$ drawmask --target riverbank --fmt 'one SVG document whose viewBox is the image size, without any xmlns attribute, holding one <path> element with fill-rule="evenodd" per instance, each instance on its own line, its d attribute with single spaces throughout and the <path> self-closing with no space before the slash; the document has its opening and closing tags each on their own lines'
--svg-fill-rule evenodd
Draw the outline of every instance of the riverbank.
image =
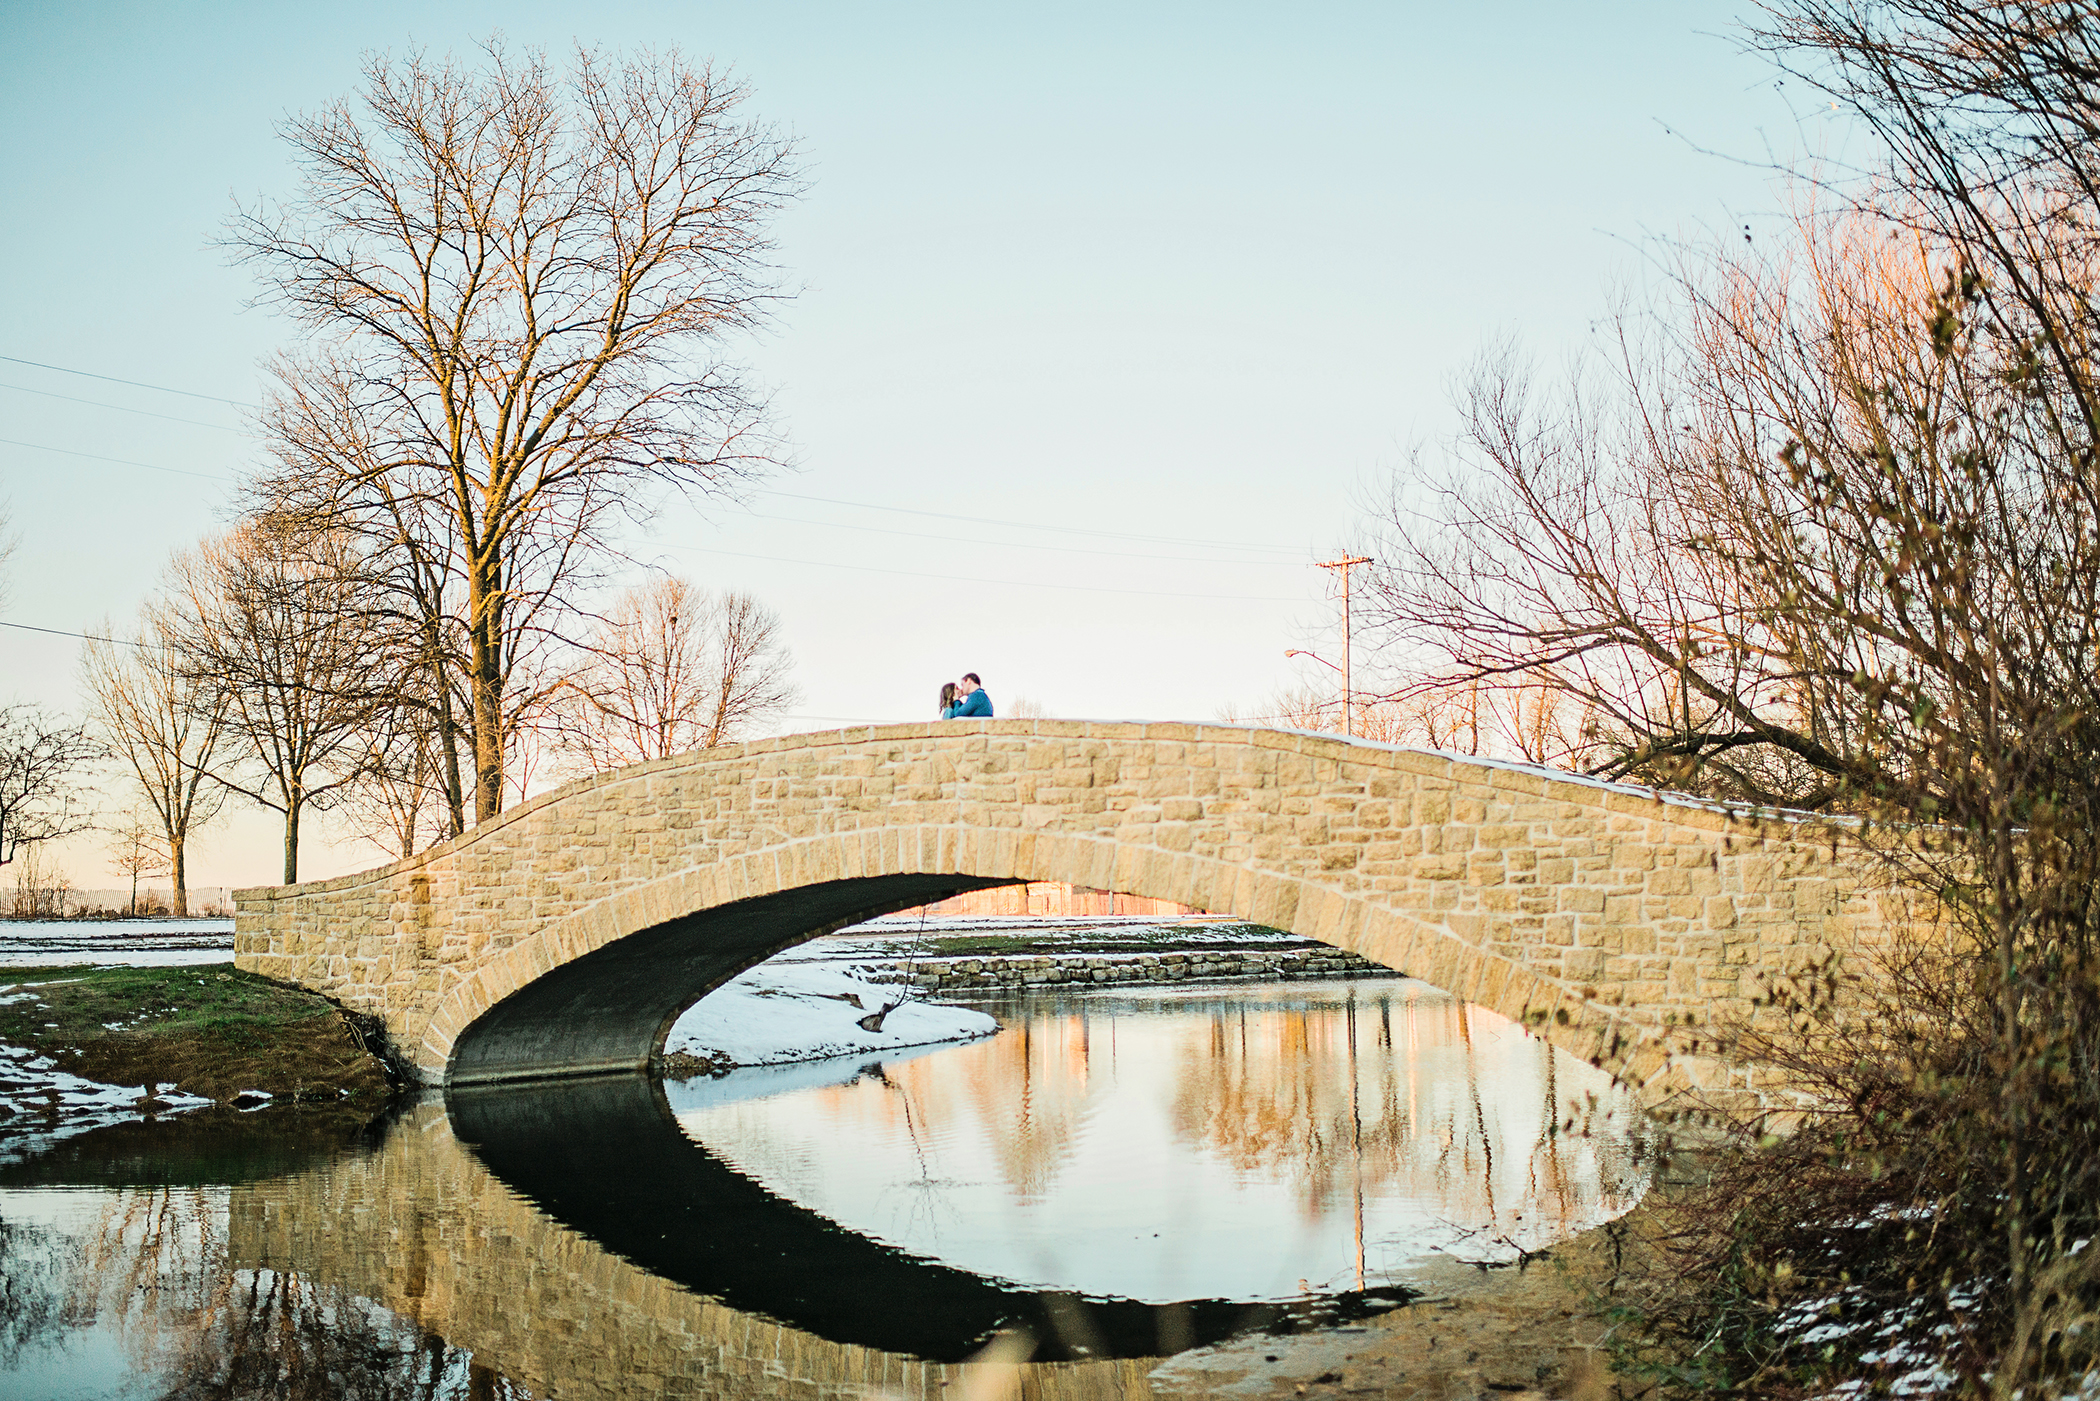
<svg viewBox="0 0 2100 1401">
<path fill-rule="evenodd" d="M 63 966 L 170 966 L 230 963 L 233 951 L 233 920 L 229 917 L 196 917 L 192 918 L 131 918 L 0 921 L 0 970 L 45 969 Z"/>
<path fill-rule="evenodd" d="M 103 967 L 76 965 L 10 970 L 0 977 L 0 1139 L 45 1141 L 113 1122 L 201 1110 L 214 1106 L 243 1110 L 297 1106 L 366 1120 L 381 1111 L 395 1090 L 382 1062 L 364 1046 L 363 1031 L 327 999 L 218 965 L 170 967 Z"/>
<path fill-rule="evenodd" d="M 1421 1293 L 1405 1305 L 1353 1323 L 1285 1334 L 1252 1334 L 1166 1359 L 1147 1377 L 1154 1400 L 1265 1401 L 1376 1396 L 1386 1401 L 1610 1401 L 1643 1395 L 1649 1388 L 1613 1369 L 1613 1328 L 1624 1323 L 1620 1285 L 1630 1277 L 1631 1254 L 1643 1255 L 1652 1217 L 1647 1206 L 1512 1266 L 1482 1269 L 1453 1261 L 1413 1282 Z"/>
<path fill-rule="evenodd" d="M 1083 986 L 1153 986 L 1205 981 L 1292 980 L 1308 978 L 1391 977 L 1396 971 L 1343 949 L 1320 946 L 1311 948 L 1217 949 L 1155 953 L 1080 953 L 1058 950 L 990 957 L 943 957 L 897 960 L 872 965 L 875 978 L 902 982 L 921 992 L 963 995 L 1020 989 Z"/>
</svg>

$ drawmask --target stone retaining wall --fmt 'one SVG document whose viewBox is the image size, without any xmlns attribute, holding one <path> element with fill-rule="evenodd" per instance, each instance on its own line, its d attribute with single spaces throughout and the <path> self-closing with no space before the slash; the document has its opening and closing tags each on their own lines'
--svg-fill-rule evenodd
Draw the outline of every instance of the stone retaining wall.
<svg viewBox="0 0 2100 1401">
<path fill-rule="evenodd" d="M 1179 984 L 1193 981 L 1393 976 L 1395 970 L 1337 947 L 1303 949 L 1228 949 L 1137 955 L 1028 955 L 900 960 L 873 965 L 875 981 L 903 981 L 924 992 L 947 993 L 1058 986 L 1133 986 Z"/>
</svg>

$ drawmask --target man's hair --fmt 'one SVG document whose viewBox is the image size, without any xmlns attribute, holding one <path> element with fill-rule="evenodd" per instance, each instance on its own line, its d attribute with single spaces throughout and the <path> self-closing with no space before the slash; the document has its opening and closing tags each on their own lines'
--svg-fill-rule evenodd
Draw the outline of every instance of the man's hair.
<svg viewBox="0 0 2100 1401">
<path fill-rule="evenodd" d="M 968 681 L 974 685 L 982 687 L 982 682 L 980 677 L 975 672 L 970 673 L 965 673 L 961 679 Z"/>
</svg>

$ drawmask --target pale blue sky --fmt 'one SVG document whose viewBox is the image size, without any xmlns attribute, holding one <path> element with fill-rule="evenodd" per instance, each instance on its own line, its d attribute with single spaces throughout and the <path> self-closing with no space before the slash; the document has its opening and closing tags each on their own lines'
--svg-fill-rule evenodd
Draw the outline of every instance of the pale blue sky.
<svg viewBox="0 0 2100 1401">
<path fill-rule="evenodd" d="M 520 44 L 674 44 L 744 75 L 754 112 L 799 134 L 812 187 L 779 225 L 781 264 L 799 292 L 764 339 L 736 351 L 769 386 L 800 469 L 773 482 L 780 491 L 936 514 L 904 514 L 774 495 L 663 516 L 638 549 L 708 586 L 750 589 L 783 613 L 805 695 L 796 727 L 925 716 L 940 679 L 976 669 L 998 700 L 1032 696 L 1056 715 L 1209 718 L 1293 679 L 1284 648 L 1317 641 L 1334 614 L 1312 560 L 1351 534 L 1356 491 L 1443 428 L 1448 380 L 1486 339 L 1513 330 L 1549 360 L 1581 342 L 1614 285 L 1639 279 L 1644 239 L 1760 217 L 1779 201 L 1766 175 L 1696 147 L 1754 157 L 1804 141 L 1767 67 L 1738 49 L 1735 4 L 1056 5 L 626 4 L 613 11 L 541 4 L 85 5 L 0 0 L 0 356 L 248 401 L 285 324 L 244 304 L 252 284 L 211 245 L 234 200 L 289 189 L 274 122 L 351 89 L 363 49 L 465 49 L 497 28 Z M 222 485 L 253 453 L 237 408 L 0 361 L 0 490 L 21 533 L 5 620 L 74 631 L 134 609 L 167 557 L 221 520 Z M 0 629 L 0 694 L 75 708 L 76 643 Z M 204 843 L 198 883 L 270 878 L 269 825 L 243 821 Z M 370 852 L 315 853 L 312 874 L 369 864 Z M 1225 543 L 1225 548 L 1115 539 L 1080 530 Z M 107 880 L 84 847 L 76 884 Z"/>
</svg>

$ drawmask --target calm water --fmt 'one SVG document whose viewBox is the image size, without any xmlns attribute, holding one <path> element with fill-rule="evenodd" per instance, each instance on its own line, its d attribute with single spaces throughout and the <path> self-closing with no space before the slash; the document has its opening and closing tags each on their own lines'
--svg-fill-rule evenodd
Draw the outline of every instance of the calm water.
<svg viewBox="0 0 2100 1401">
<path fill-rule="evenodd" d="M 935 1396 L 981 1348 L 1058 1373 L 1062 1395 L 1142 1396 L 1149 1357 L 1246 1328 L 1341 1317 L 1404 1297 L 1410 1275 L 1439 1253 L 1489 1261 L 1540 1246 L 1631 1208 L 1646 1179 L 1636 1115 L 1600 1078 L 1493 1015 L 1401 978 L 1027 999 L 993 1006 L 1008 1029 L 986 1041 L 871 1061 L 794 1066 L 660 1087 L 635 1078 L 486 1092 L 418 1104 L 359 1143 L 288 1146 L 259 1126 L 244 1147 L 169 1125 L 84 1135 L 52 1157 L 0 1173 L 0 1396 L 771 1396 L 798 1392 Z"/>
</svg>

